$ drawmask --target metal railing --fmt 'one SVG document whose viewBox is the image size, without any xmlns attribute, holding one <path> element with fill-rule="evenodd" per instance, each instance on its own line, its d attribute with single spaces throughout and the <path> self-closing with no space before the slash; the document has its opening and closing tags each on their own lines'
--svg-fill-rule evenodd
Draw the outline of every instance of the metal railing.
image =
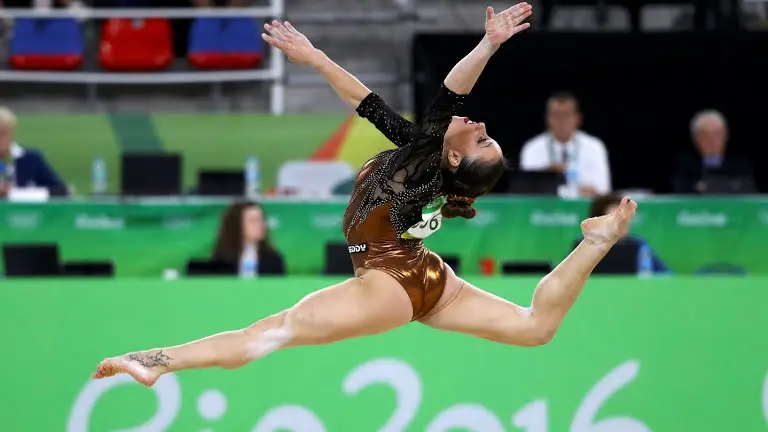
<svg viewBox="0 0 768 432">
<path fill-rule="evenodd" d="M 16 71 L 10 70 L 0 71 L 0 82 L 30 82 L 95 85 L 102 84 L 122 84 L 126 85 L 157 84 L 216 83 L 238 81 L 269 81 L 271 85 L 270 111 L 277 115 L 283 114 L 285 109 L 285 90 L 284 86 L 285 66 L 285 59 L 280 51 L 269 47 L 270 59 L 268 68 L 243 71 L 192 71 L 143 73 L 87 71 Z M 196 8 L 142 9 L 99 9 L 81 8 L 59 9 L 0 9 L 0 19 L 22 19 L 27 18 L 42 19 L 71 18 L 81 20 L 120 18 L 138 19 L 149 18 L 165 18 L 169 19 L 215 17 L 283 18 L 284 14 L 284 0 L 271 0 L 269 7 L 262 7 L 231 9 Z"/>
</svg>

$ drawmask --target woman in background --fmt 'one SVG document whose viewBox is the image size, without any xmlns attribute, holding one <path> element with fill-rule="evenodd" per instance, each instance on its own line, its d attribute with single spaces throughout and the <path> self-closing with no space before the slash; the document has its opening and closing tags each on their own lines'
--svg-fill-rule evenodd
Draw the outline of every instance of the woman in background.
<svg viewBox="0 0 768 432">
<path fill-rule="evenodd" d="M 241 276 L 270 275 L 285 275 L 284 261 L 282 255 L 274 248 L 269 240 L 266 218 L 261 206 L 253 202 L 234 203 L 226 209 L 222 217 L 218 235 L 214 246 L 212 259 L 238 265 L 238 271 Z"/>
<path fill-rule="evenodd" d="M 599 196 L 594 199 L 591 204 L 589 218 L 597 217 L 610 214 L 617 210 L 622 200 L 621 197 L 613 193 L 610 193 L 605 195 Z M 668 268 L 660 259 L 650 246 L 646 240 L 636 236 L 628 235 L 619 240 L 619 243 L 629 243 L 639 245 L 638 250 L 642 250 L 645 248 L 650 251 L 651 261 L 651 269 L 653 273 L 663 274 L 669 272 Z"/>
</svg>

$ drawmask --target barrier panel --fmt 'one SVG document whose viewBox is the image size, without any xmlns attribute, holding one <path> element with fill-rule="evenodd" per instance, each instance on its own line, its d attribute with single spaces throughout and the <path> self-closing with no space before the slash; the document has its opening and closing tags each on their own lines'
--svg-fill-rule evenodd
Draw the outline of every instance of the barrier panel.
<svg viewBox="0 0 768 432">
<path fill-rule="evenodd" d="M 88 376 L 103 357 L 138 349 L 175 344 L 221 331 L 246 326 L 254 320 L 288 306 L 312 290 L 337 281 L 319 278 L 291 278 L 253 281 L 124 281 L 6 282 L 0 290 L 0 328 L 5 329 L 0 367 L 3 430 L 18 432 L 47 431 L 245 431 L 264 432 L 385 431 L 570 432 L 765 431 L 768 424 L 768 346 L 766 342 L 768 282 L 765 278 L 592 279 L 551 344 L 537 348 L 509 347 L 465 336 L 436 331 L 415 322 L 387 334 L 325 346 L 289 349 L 233 372 L 217 369 L 184 372 L 163 377 L 151 391 L 122 377 L 93 382 Z M 472 278 L 472 283 L 527 306 L 536 279 Z"/>
<path fill-rule="evenodd" d="M 0 204 L 0 242 L 52 241 L 60 243 L 63 259 L 113 259 L 119 276 L 144 276 L 159 277 L 166 268 L 182 269 L 190 257 L 209 257 L 224 203 L 186 201 L 161 203 L 140 201 L 135 203 L 91 203 L 63 202 L 43 204 Z M 711 265 L 731 265 L 755 273 L 768 274 L 767 246 L 768 242 L 768 199 L 661 199 L 642 201 L 631 233 L 647 240 L 660 258 L 674 273 L 689 273 Z M 452 220 L 445 223 L 440 233 L 429 238 L 426 244 L 439 253 L 461 258 L 461 271 L 466 274 L 479 273 L 479 261 L 486 258 L 500 260 L 545 260 L 557 263 L 568 253 L 573 242 L 580 235 L 579 222 L 587 216 L 589 204 L 585 201 L 568 201 L 546 198 L 482 198 L 477 202 L 478 216 L 471 220 Z M 318 274 L 323 266 L 325 242 L 344 240 L 341 226 L 346 199 L 336 201 L 311 203 L 305 202 L 271 201 L 265 203 L 273 239 L 284 255 L 290 274 Z"/>
</svg>

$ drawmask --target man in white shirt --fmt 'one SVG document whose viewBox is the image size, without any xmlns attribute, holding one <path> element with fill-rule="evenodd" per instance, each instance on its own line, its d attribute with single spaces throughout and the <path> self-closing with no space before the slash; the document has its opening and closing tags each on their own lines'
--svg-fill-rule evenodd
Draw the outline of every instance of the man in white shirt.
<svg viewBox="0 0 768 432">
<path fill-rule="evenodd" d="M 579 195 L 589 197 L 608 193 L 611 189 L 610 169 L 607 152 L 603 143 L 600 139 L 580 131 L 581 117 L 578 102 L 573 95 L 566 93 L 558 93 L 548 98 L 546 119 L 548 127 L 548 131 L 529 140 L 522 148 L 520 159 L 520 168 L 525 171 L 535 171 L 550 170 L 566 174 L 567 179 L 573 183 Z"/>
</svg>

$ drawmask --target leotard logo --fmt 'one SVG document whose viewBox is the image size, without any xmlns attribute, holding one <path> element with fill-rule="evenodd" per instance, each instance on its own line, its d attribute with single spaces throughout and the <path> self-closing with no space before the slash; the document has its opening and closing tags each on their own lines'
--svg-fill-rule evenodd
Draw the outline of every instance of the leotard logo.
<svg viewBox="0 0 768 432">
<path fill-rule="evenodd" d="M 368 246 L 365 242 L 364 244 L 348 245 L 348 250 L 350 254 L 367 252 Z"/>
</svg>

